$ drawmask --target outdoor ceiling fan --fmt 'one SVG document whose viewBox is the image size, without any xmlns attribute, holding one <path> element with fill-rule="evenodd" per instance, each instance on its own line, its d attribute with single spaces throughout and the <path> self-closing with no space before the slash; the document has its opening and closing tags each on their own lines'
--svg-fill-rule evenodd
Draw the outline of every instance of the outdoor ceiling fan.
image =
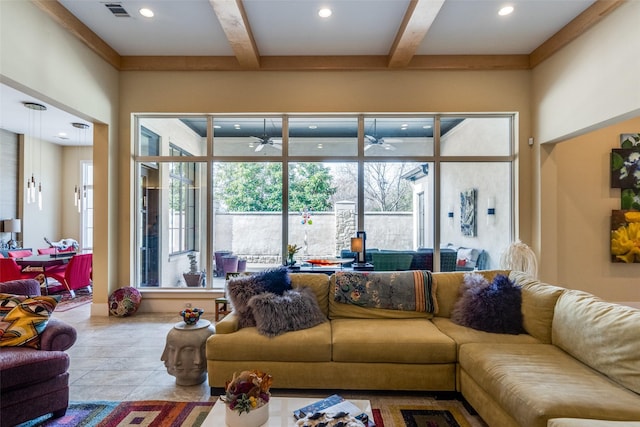
<svg viewBox="0 0 640 427">
<path fill-rule="evenodd" d="M 259 143 L 255 148 L 255 152 L 259 152 L 263 150 L 266 145 L 269 145 L 275 149 L 282 150 L 282 138 L 277 138 L 269 137 L 266 132 L 266 119 L 264 119 L 263 133 L 261 137 L 251 136 L 253 138 Z"/>
<path fill-rule="evenodd" d="M 388 150 L 394 150 L 396 149 L 392 144 L 397 143 L 401 143 L 404 141 L 399 138 L 393 138 L 379 137 L 377 136 L 376 119 L 374 119 L 373 128 L 373 135 L 365 134 L 365 151 L 373 147 L 381 147 Z"/>
</svg>

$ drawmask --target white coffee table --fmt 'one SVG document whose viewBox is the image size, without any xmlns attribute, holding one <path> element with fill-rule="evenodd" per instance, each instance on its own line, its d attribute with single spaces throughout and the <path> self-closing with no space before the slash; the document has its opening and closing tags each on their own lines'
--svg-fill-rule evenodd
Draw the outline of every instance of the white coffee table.
<svg viewBox="0 0 640 427">
<path fill-rule="evenodd" d="M 261 427 L 291 427 L 295 426 L 295 420 L 293 416 L 293 411 L 316 402 L 328 396 L 329 395 L 313 398 L 307 397 L 303 398 L 287 397 L 271 397 L 269 407 L 270 412 L 269 417 L 269 421 Z M 222 427 L 226 424 L 224 422 L 225 416 L 225 404 L 218 400 L 212 410 L 204 421 L 201 427 Z M 372 412 L 369 400 L 354 400 L 348 399 L 364 412 L 372 419 Z"/>
</svg>

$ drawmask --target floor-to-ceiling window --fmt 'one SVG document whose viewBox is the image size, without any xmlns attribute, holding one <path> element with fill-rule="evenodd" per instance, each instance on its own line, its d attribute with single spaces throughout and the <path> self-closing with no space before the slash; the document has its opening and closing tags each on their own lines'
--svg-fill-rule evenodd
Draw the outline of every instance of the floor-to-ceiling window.
<svg viewBox="0 0 640 427">
<path fill-rule="evenodd" d="M 445 267 L 453 250 L 456 254 L 483 253 L 483 268 L 497 267 L 500 252 L 513 238 L 513 136 L 513 114 L 471 115 L 390 114 L 278 115 L 213 115 L 205 116 L 138 116 L 135 159 L 138 179 L 136 194 L 136 231 L 138 286 L 187 287 L 183 274 L 193 268 L 193 257 L 196 253 L 197 269 L 207 275 L 201 286 L 220 288 L 227 271 L 257 270 L 286 263 L 288 244 L 300 248 L 294 257 L 298 266 L 313 258 L 333 258 L 350 253 L 350 239 L 359 231 L 366 231 L 366 248 L 381 251 L 424 251 L 433 254 L 433 271 L 477 268 L 478 261 L 454 259 L 452 267 Z"/>
</svg>

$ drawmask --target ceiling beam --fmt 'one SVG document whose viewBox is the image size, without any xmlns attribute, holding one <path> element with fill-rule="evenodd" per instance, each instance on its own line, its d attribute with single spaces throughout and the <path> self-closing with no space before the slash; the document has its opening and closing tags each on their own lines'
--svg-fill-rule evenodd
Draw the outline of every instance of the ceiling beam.
<svg viewBox="0 0 640 427">
<path fill-rule="evenodd" d="M 96 34 L 57 1 L 45 0 L 31 0 L 35 5 L 50 16 L 56 22 L 77 38 L 103 59 L 115 68 L 120 70 L 120 64 L 121 58 L 119 54 Z"/>
<path fill-rule="evenodd" d="M 261 65 L 259 71 L 388 71 L 388 57 L 384 55 L 373 56 L 265 56 L 261 58 Z M 461 71 L 472 70 L 524 70 L 529 69 L 529 55 L 415 55 L 408 66 L 396 70 L 457 70 Z M 122 56 L 121 71 L 251 71 L 239 63 L 235 57 L 195 56 Z"/>
<path fill-rule="evenodd" d="M 245 11 L 240 0 L 209 0 L 231 46 L 240 65 L 249 69 L 258 69 L 260 66 L 260 59 L 257 47 L 251 31 Z"/>
<path fill-rule="evenodd" d="M 530 67 L 534 68 L 548 58 L 582 34 L 597 23 L 614 10 L 626 2 L 626 0 L 596 0 L 593 4 L 533 51 L 530 54 Z"/>
<path fill-rule="evenodd" d="M 411 0 L 404 17 L 403 21 L 397 34 L 389 54 L 389 68 L 400 68 L 408 66 L 443 5 L 445 0 Z"/>
</svg>

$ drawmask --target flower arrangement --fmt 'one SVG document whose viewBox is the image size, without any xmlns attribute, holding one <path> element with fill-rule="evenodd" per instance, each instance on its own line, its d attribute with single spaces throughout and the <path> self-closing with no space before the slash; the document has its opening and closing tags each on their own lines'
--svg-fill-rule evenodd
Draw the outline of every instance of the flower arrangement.
<svg viewBox="0 0 640 427">
<path fill-rule="evenodd" d="M 295 264 L 294 257 L 296 253 L 300 251 L 301 248 L 294 244 L 295 245 L 288 244 L 287 246 L 288 260 L 288 265 L 293 265 Z"/>
<path fill-rule="evenodd" d="M 188 308 L 184 310 L 180 312 L 180 313 L 183 318 L 184 322 L 188 325 L 192 325 L 196 324 L 199 320 L 200 316 L 204 313 L 204 310 L 199 308 Z"/>
<path fill-rule="evenodd" d="M 273 381 L 271 376 L 263 372 L 255 370 L 243 371 L 239 374 L 234 373 L 232 380 L 226 382 L 225 389 L 225 394 L 222 399 L 230 410 L 238 411 L 240 415 L 244 412 L 249 413 L 251 410 L 260 408 L 269 402 L 270 396 L 270 388 Z"/>
</svg>

